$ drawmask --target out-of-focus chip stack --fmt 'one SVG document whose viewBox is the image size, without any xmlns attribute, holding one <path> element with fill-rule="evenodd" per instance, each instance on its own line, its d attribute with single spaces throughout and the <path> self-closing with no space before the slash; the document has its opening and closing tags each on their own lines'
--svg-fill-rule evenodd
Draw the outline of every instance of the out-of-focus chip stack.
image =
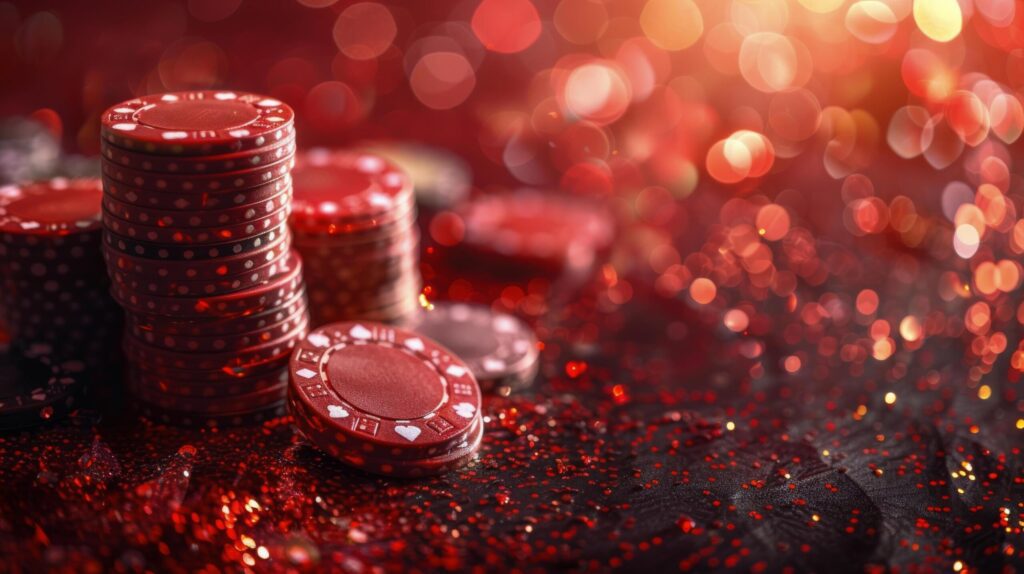
<svg viewBox="0 0 1024 574">
<path fill-rule="evenodd" d="M 300 257 L 291 248 L 288 224 L 295 145 L 292 110 L 284 103 L 264 96 L 224 91 L 196 91 L 150 96 L 124 102 L 105 111 L 102 122 L 104 252 L 115 298 L 127 312 L 124 348 L 128 364 L 127 386 L 146 414 L 167 422 L 208 424 L 257 420 L 281 412 L 287 383 L 287 367 L 290 350 L 307 334 L 308 320 Z"/>
<path fill-rule="evenodd" d="M 55 137 L 41 124 L 30 119 L 21 117 L 0 118 L 0 183 L 15 183 L 45 179 L 53 176 L 60 166 L 60 147 Z"/>
<path fill-rule="evenodd" d="M 109 286 L 101 253 L 102 238 L 101 209 L 102 186 L 99 179 L 55 179 L 45 181 L 0 187 L 0 321 L 6 325 L 15 346 L 46 345 L 52 354 L 65 358 L 73 357 L 93 367 L 108 366 L 117 357 L 116 348 L 121 328 L 121 311 L 109 296 Z"/>
<path fill-rule="evenodd" d="M 290 221 L 296 249 L 302 254 L 314 326 L 341 321 L 360 319 L 394 323 L 405 320 L 418 310 L 422 285 L 419 269 L 419 233 L 416 223 L 416 210 L 412 185 L 406 175 L 376 155 L 346 151 L 312 150 L 300 155 L 294 173 L 295 197 Z"/>
</svg>

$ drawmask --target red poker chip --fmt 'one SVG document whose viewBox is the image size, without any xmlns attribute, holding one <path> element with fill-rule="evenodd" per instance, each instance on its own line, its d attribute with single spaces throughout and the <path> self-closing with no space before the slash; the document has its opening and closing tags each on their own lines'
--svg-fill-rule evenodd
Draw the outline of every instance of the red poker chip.
<svg viewBox="0 0 1024 574">
<path fill-rule="evenodd" d="M 272 264 L 287 256 L 290 252 L 288 236 L 284 235 L 272 243 L 249 253 L 218 259 L 206 259 L 193 261 L 148 259 L 129 255 L 116 250 L 104 249 L 103 254 L 109 266 L 127 273 L 159 279 L 199 281 L 225 279 L 249 273 L 258 268 Z"/>
<path fill-rule="evenodd" d="M 408 232 L 412 228 L 416 226 L 418 212 L 413 203 L 401 209 L 374 217 L 354 219 L 311 229 L 299 223 L 292 217 L 291 223 L 296 236 L 312 242 L 320 242 L 340 244 L 355 243 L 362 243 L 381 240 Z"/>
<path fill-rule="evenodd" d="M 293 174 L 295 192 L 292 224 L 295 229 L 308 233 L 329 233 L 331 229 L 353 221 L 366 221 L 378 216 L 406 211 L 412 203 L 412 187 L 408 178 L 380 157 L 369 154 L 345 151 L 318 149 L 299 154 Z"/>
<path fill-rule="evenodd" d="M 295 152 L 295 139 L 294 135 L 265 147 L 234 153 L 209 156 L 165 156 L 141 153 L 119 148 L 101 139 L 101 154 L 104 160 L 134 170 L 172 174 L 190 174 L 199 175 L 213 173 L 231 172 L 255 168 L 281 160 Z"/>
<path fill-rule="evenodd" d="M 113 281 L 135 292 L 160 296 L 212 296 L 229 294 L 264 284 L 280 273 L 287 272 L 289 266 L 295 264 L 296 257 L 283 257 L 271 263 L 252 270 L 248 273 L 226 278 L 191 281 L 140 276 L 120 271 L 115 268 L 110 268 L 109 273 Z"/>
<path fill-rule="evenodd" d="M 274 163 L 247 170 L 209 175 L 193 175 L 159 174 L 134 170 L 107 162 L 101 164 L 104 180 L 120 182 L 138 189 L 178 193 L 214 193 L 246 189 L 263 185 L 289 174 L 294 165 L 294 156 L 288 156 Z"/>
<path fill-rule="evenodd" d="M 609 246 L 614 238 L 614 223 L 605 209 L 594 204 L 561 195 L 530 190 L 512 193 L 483 196 L 471 202 L 464 211 L 465 234 L 463 245 L 489 255 L 523 264 L 557 269 L 589 267 L 595 259 L 595 254 Z"/>
<path fill-rule="evenodd" d="M 240 255 L 257 250 L 288 234 L 288 227 L 285 222 L 257 235 L 227 242 L 204 245 L 177 245 L 136 240 L 116 233 L 109 229 L 104 233 L 104 242 L 107 248 L 140 258 L 181 260 L 193 261 L 200 260 L 211 260 Z"/>
<path fill-rule="evenodd" d="M 339 305 L 329 301 L 330 297 L 325 297 L 329 302 L 309 306 L 313 326 L 340 322 L 361 320 L 392 324 L 401 324 L 409 320 L 411 316 L 418 312 L 421 306 L 419 298 L 410 296 L 393 303 L 385 304 Z"/>
<path fill-rule="evenodd" d="M 126 381 L 128 389 L 138 399 L 160 408 L 204 414 L 218 414 L 251 411 L 277 405 L 286 397 L 287 384 L 242 393 L 238 395 L 197 397 L 172 394 L 162 392 L 159 387 L 154 387 L 146 384 L 146 379 L 136 378 L 134 371 L 129 371 Z"/>
<path fill-rule="evenodd" d="M 233 335 L 260 330 L 283 321 L 305 311 L 307 307 L 305 293 L 300 293 L 289 301 L 261 312 L 224 319 L 178 320 L 164 316 L 130 313 L 127 318 L 129 327 L 140 332 L 155 332 L 164 335 L 192 337 L 211 337 Z"/>
<path fill-rule="evenodd" d="M 182 211 L 188 214 L 201 210 L 221 210 L 250 205 L 278 197 L 291 190 L 292 178 L 286 175 L 275 180 L 245 189 L 233 189 L 214 192 L 199 193 L 194 191 L 181 193 L 145 190 L 118 182 L 108 178 L 103 178 L 103 188 L 106 195 L 126 204 L 161 210 L 173 210 Z"/>
<path fill-rule="evenodd" d="M 96 231 L 101 228 L 100 217 L 100 207 L 102 196 L 102 185 L 99 179 L 70 179 L 58 178 L 49 181 L 0 187 L 0 234 L 47 236 L 57 236 Z"/>
<path fill-rule="evenodd" d="M 225 91 L 192 91 L 146 96 L 123 102 L 106 110 L 101 117 L 101 137 L 120 148 L 151 154 L 180 155 L 211 155 L 260 148 L 288 139 L 294 135 L 294 114 L 290 107 L 275 99 L 255 94 Z"/>
<path fill-rule="evenodd" d="M 77 256 L 45 258 L 28 257 L 21 254 L 5 254 L 4 249 L 0 247 L 0 258 L 4 258 L 4 264 L 0 272 L 0 277 L 5 277 L 11 279 L 28 281 L 32 280 L 43 281 L 53 279 L 81 278 L 86 279 L 97 279 L 96 284 L 102 283 L 104 265 L 98 243 L 89 254 L 83 253 Z"/>
<path fill-rule="evenodd" d="M 250 426 L 265 423 L 286 416 L 287 412 L 286 402 L 282 400 L 277 403 L 252 411 L 210 414 L 188 412 L 167 409 L 147 403 L 136 398 L 132 397 L 129 403 L 130 410 L 156 423 L 191 428 L 230 428 Z"/>
<path fill-rule="evenodd" d="M 339 262 L 356 262 L 398 258 L 413 253 L 418 253 L 420 237 L 418 230 L 412 229 L 407 233 L 394 237 L 389 237 L 381 240 L 364 243 L 347 245 L 328 241 L 309 241 L 305 239 L 293 237 L 293 246 L 311 260 L 329 260 Z"/>
<path fill-rule="evenodd" d="M 138 240 L 149 242 L 192 245 L 202 245 L 219 244 L 254 237 L 286 224 L 290 208 L 286 206 L 263 218 L 237 224 L 213 228 L 177 228 L 148 226 L 124 221 L 105 211 L 103 215 L 104 224 L 112 233 Z"/>
<path fill-rule="evenodd" d="M 157 330 L 148 330 L 130 326 L 128 332 L 137 339 L 151 346 L 171 351 L 209 353 L 216 353 L 249 348 L 287 337 L 308 324 L 308 316 L 305 308 L 300 308 L 297 313 L 279 322 L 238 334 L 202 336 L 168 334 Z"/>
<path fill-rule="evenodd" d="M 481 400 L 479 388 L 468 367 L 458 358 L 436 343 L 417 334 L 372 322 L 335 323 L 315 330 L 296 346 L 290 362 L 290 391 L 298 402 L 314 414 L 313 424 L 338 434 L 350 442 L 392 456 L 423 458 L 445 451 L 462 441 L 474 422 L 480 418 Z"/>
<path fill-rule="evenodd" d="M 289 209 L 290 214 L 291 193 L 290 188 L 286 188 L 276 195 L 260 202 L 222 209 L 203 209 L 190 211 L 151 209 L 121 202 L 108 195 L 103 198 L 103 209 L 112 216 L 127 222 L 154 227 L 179 229 L 186 228 L 219 228 L 225 226 L 242 224 L 251 221 L 259 220 L 285 209 Z"/>
<path fill-rule="evenodd" d="M 345 441 L 339 441 L 337 436 L 322 431 L 326 430 L 316 423 L 316 417 L 298 401 L 290 390 L 288 405 L 295 425 L 303 436 L 327 454 L 354 467 L 370 473 L 409 478 L 437 475 L 452 471 L 462 467 L 474 460 L 482 442 L 484 427 L 482 419 L 478 419 L 467 432 L 462 442 L 456 444 L 447 451 L 423 458 L 398 458 L 369 454 L 373 449 L 354 448 Z"/>
<path fill-rule="evenodd" d="M 229 294 L 209 297 L 167 297 L 151 296 L 132 292 L 115 283 L 111 284 L 111 292 L 115 299 L 128 311 L 154 315 L 163 315 L 179 319 L 222 318 L 244 316 L 261 312 L 281 305 L 291 300 L 303 291 L 302 268 L 300 259 L 285 273 L 281 273 L 266 284 Z"/>
<path fill-rule="evenodd" d="M 228 397 L 258 392 L 267 389 L 287 390 L 288 372 L 283 364 L 271 368 L 262 373 L 238 377 L 221 374 L 219 378 L 206 380 L 195 378 L 194 372 L 180 374 L 184 376 L 154 373 L 134 366 L 129 367 L 129 373 L 138 383 L 156 392 L 164 394 L 185 397 Z"/>
<path fill-rule="evenodd" d="M 211 385 L 215 387 L 219 385 L 230 385 L 240 381 L 258 377 L 267 377 L 278 373 L 287 362 L 287 357 L 255 365 L 233 365 L 216 369 L 184 369 L 157 365 L 143 362 L 131 364 L 132 369 L 151 375 L 194 385 Z"/>
<path fill-rule="evenodd" d="M 494 311 L 487 306 L 458 303 L 434 303 L 433 308 L 418 314 L 415 321 L 406 327 L 434 340 L 454 352 L 467 364 L 482 387 L 493 387 L 505 385 L 521 387 L 532 381 L 522 381 L 521 376 L 534 370 L 539 358 L 538 341 L 532 329 L 522 321 L 511 315 Z"/>
<path fill-rule="evenodd" d="M 125 337 L 124 344 L 126 355 L 131 361 L 155 366 L 186 370 L 190 369 L 207 371 L 213 370 L 254 368 L 279 359 L 289 354 L 308 331 L 308 320 L 304 319 L 303 324 L 297 329 L 283 337 L 272 341 L 257 344 L 251 347 L 223 352 L 204 352 L 170 351 L 147 344 L 131 337 Z"/>
</svg>

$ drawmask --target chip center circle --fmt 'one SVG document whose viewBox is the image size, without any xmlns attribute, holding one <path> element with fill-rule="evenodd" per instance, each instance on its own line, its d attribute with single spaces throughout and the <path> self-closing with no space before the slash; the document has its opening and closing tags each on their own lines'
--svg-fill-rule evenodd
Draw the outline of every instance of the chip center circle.
<svg viewBox="0 0 1024 574">
<path fill-rule="evenodd" d="M 443 404 L 445 392 L 441 376 L 431 365 L 416 357 L 399 349 L 378 345 L 351 345 L 337 349 L 329 356 L 325 369 L 328 382 L 340 397 L 358 409 L 370 415 L 395 420 L 408 420 L 421 418 L 439 409 Z"/>
<path fill-rule="evenodd" d="M 241 128 L 254 122 L 260 118 L 258 111 L 251 105 L 237 101 L 181 100 L 176 102 L 163 103 L 142 109 L 136 113 L 136 120 L 146 125 L 163 130 L 199 131 L 220 131 Z"/>
</svg>

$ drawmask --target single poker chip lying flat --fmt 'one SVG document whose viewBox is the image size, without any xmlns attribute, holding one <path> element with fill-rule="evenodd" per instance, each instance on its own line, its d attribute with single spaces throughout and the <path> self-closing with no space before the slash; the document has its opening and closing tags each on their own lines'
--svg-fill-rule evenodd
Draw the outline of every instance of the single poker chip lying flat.
<svg viewBox="0 0 1024 574">
<path fill-rule="evenodd" d="M 290 365 L 290 393 L 309 415 L 306 422 L 321 439 L 342 442 L 364 456 L 403 460 L 426 459 L 450 451 L 452 447 L 465 441 L 467 434 L 481 418 L 481 395 L 479 387 L 467 365 L 445 348 L 418 334 L 373 322 L 347 322 L 333 324 L 314 330 L 294 350 Z"/>
<path fill-rule="evenodd" d="M 294 114 L 290 107 L 276 99 L 256 94 L 226 91 L 189 91 L 146 96 L 123 102 L 109 108 L 101 115 L 101 138 L 125 150 L 161 155 L 200 155 L 205 156 L 259 148 L 285 140 L 294 134 Z"/>
<path fill-rule="evenodd" d="M 405 213 L 413 204 L 412 185 L 406 175 L 378 156 L 356 152 L 315 149 L 299 154 L 293 174 L 294 190 L 292 224 L 297 232 L 330 234 L 334 227 L 362 221 L 373 223 L 373 218 L 382 215 Z"/>
<path fill-rule="evenodd" d="M 482 387 L 509 386 L 515 388 L 527 386 L 533 380 L 521 380 L 522 376 L 534 371 L 539 358 L 538 341 L 532 329 L 520 319 L 508 314 L 494 311 L 485 305 L 440 302 L 433 304 L 433 308 L 419 313 L 406 327 L 434 340 L 454 352 L 467 364 Z"/>
<path fill-rule="evenodd" d="M 60 236 L 100 230 L 101 226 L 102 185 L 99 179 L 68 179 L 59 178 L 42 182 L 0 187 L 0 233 L 17 235 Z"/>
<path fill-rule="evenodd" d="M 67 415 L 77 403 L 86 387 L 86 366 L 78 361 L 63 361 L 54 355 L 51 346 L 42 344 L 29 344 L 23 353 L 5 343 L 0 348 L 0 431 L 25 429 L 59 419 Z"/>
</svg>

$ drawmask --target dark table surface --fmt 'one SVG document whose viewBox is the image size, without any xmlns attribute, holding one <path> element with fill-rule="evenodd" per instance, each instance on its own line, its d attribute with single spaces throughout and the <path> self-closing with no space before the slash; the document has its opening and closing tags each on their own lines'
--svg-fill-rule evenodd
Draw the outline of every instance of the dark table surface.
<svg viewBox="0 0 1024 574">
<path fill-rule="evenodd" d="M 723 327 L 720 309 L 713 313 L 684 296 L 666 297 L 642 271 L 629 278 L 599 268 L 583 280 L 555 282 L 543 297 L 520 298 L 545 344 L 542 372 L 531 391 L 485 399 L 486 433 L 479 459 L 464 470 L 428 480 L 408 481 L 367 476 L 325 456 L 300 437 L 285 418 L 254 427 L 202 431 L 154 425 L 109 402 L 55 428 L 0 439 L 0 570 L 149 571 L 589 571 L 785 571 L 1019 571 L 1024 551 L 1024 468 L 1018 390 L 1007 352 L 991 362 L 955 320 L 972 302 L 939 298 L 942 266 L 883 241 L 866 247 L 817 239 L 808 246 L 792 231 L 777 259 L 780 268 L 812 249 L 827 278 L 785 297 L 749 298 L 750 327 L 739 335 Z M 908 308 L 925 318 L 919 344 L 896 343 L 894 353 L 878 361 L 869 326 L 886 316 L 894 331 Z M 491 300 L 501 296 L 504 282 L 461 280 L 465 298 Z M 870 286 L 882 302 L 873 318 L 859 315 L 853 303 L 856 292 Z M 451 285 L 453 277 L 435 254 L 424 256 L 429 283 Z M 1004 331 L 1015 342 L 1014 319 Z M 713 242 L 714 231 L 693 230 Z M 997 303 L 993 316 L 1007 315 Z"/>
</svg>

